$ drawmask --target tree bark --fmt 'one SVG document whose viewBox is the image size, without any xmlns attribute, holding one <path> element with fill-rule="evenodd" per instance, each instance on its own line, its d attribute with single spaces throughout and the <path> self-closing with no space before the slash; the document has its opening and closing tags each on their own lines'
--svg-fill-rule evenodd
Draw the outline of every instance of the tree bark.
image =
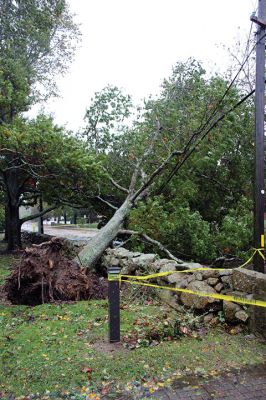
<svg viewBox="0 0 266 400">
<path fill-rule="evenodd" d="M 5 230 L 4 237 L 3 241 L 6 242 L 8 242 L 8 209 L 6 205 L 5 207 Z"/>
<path fill-rule="evenodd" d="M 7 228 L 8 244 L 7 249 L 10 251 L 15 250 L 21 248 L 21 222 L 19 218 L 19 206 L 15 205 L 12 205 L 10 201 L 7 206 L 8 216 L 8 224 Z"/>
<path fill-rule="evenodd" d="M 84 266 L 90 269 L 95 265 L 106 249 L 115 238 L 120 230 L 126 216 L 127 216 L 133 205 L 133 204 L 128 196 L 121 206 L 115 213 L 108 223 L 101 229 L 97 235 L 92 238 L 79 254 L 77 261 L 78 261 Z"/>
<path fill-rule="evenodd" d="M 7 235 L 8 241 L 7 250 L 11 251 L 16 249 L 21 248 L 21 222 L 19 218 L 19 200 L 20 196 L 19 189 L 18 177 L 16 169 L 12 169 L 5 172 L 4 178 L 6 189 L 6 194 L 7 226 Z"/>
<path fill-rule="evenodd" d="M 75 224 L 76 226 L 77 222 L 77 212 L 74 208 L 73 217 L 73 224 Z"/>
</svg>

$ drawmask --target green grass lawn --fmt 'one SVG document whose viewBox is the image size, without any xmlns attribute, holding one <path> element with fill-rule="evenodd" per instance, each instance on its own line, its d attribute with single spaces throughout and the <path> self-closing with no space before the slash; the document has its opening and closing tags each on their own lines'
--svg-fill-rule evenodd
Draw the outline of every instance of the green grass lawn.
<svg viewBox="0 0 266 400">
<path fill-rule="evenodd" d="M 208 330 L 204 336 L 196 338 L 183 336 L 180 340 L 165 341 L 155 346 L 136 348 L 130 351 L 122 346 L 112 353 L 99 349 L 102 343 L 107 342 L 108 330 L 108 306 L 106 301 L 84 301 L 70 304 L 44 305 L 33 307 L 0 305 L 0 397 L 7 398 L 11 394 L 22 396 L 38 393 L 45 398 L 67 398 L 78 399 L 93 398 L 93 393 L 99 393 L 110 384 L 112 388 L 111 392 L 122 389 L 131 392 L 136 381 L 153 390 L 154 385 L 159 387 L 171 383 L 173 378 L 195 372 L 214 375 L 231 368 L 240 368 L 246 365 L 257 364 L 265 362 L 266 350 L 265 345 L 257 340 L 247 340 L 244 334 L 232 335 L 225 333 L 223 327 Z M 176 312 L 159 305 L 141 305 L 133 304 L 121 309 L 122 335 L 150 328 L 136 325 L 139 318 L 144 321 L 171 325 L 171 321 L 179 316 Z M 2 278 L 6 276 L 10 259 L 6 257 L 0 257 L 0 269 Z"/>
<path fill-rule="evenodd" d="M 31 393 L 50 391 L 66 391 L 92 384 L 99 388 L 107 379 L 124 385 L 133 380 L 140 380 L 144 376 L 148 380 L 156 376 L 159 381 L 176 373 L 180 374 L 187 369 L 193 370 L 200 369 L 207 373 L 213 371 L 264 362 L 266 353 L 265 346 L 257 341 L 248 342 L 242 335 L 231 336 L 220 329 L 212 330 L 201 340 L 185 337 L 178 341 L 164 342 L 154 347 L 141 347 L 131 351 L 124 349 L 111 353 L 102 352 L 94 348 L 93 343 L 107 340 L 107 303 L 103 301 L 90 301 L 73 304 L 51 305 L 43 305 L 32 308 L 23 306 L 5 307 L 0 307 L 1 338 L 0 342 L 1 360 L 1 370 L 0 387 L 3 392 L 24 395 Z M 133 306 L 121 312 L 122 324 L 122 334 L 126 334 L 135 328 L 133 324 L 137 316 L 142 315 L 154 316 L 163 313 L 159 306 Z M 88 375 L 87 369 L 93 369 Z"/>
<path fill-rule="evenodd" d="M 0 285 L 2 285 L 4 283 L 5 279 L 9 274 L 10 273 L 10 269 L 9 267 L 11 263 L 11 257 L 6 255 L 1 255 L 0 253 Z"/>
<path fill-rule="evenodd" d="M 5 278 L 9 275 L 10 271 L 10 265 L 13 259 L 13 257 L 9 255 L 1 254 L 0 255 L 0 284 L 1 286 L 4 282 Z M 2 242 L 3 236 L 4 235 L 0 234 L 0 253 L 5 251 L 6 249 L 6 243 Z"/>
</svg>

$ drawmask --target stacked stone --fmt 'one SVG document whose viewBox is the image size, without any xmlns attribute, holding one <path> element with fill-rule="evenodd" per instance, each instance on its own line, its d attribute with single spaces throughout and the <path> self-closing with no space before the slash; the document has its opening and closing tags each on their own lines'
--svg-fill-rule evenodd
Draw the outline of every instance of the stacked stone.
<svg viewBox="0 0 266 400">
<path fill-rule="evenodd" d="M 256 272 L 241 268 L 233 269 L 197 271 L 193 272 L 193 270 L 203 267 L 200 263 L 184 262 L 181 264 L 169 259 L 158 259 L 157 254 L 144 254 L 136 252 L 131 252 L 123 248 L 117 249 L 108 249 L 103 258 L 102 262 L 105 267 L 112 265 L 119 265 L 122 269 L 122 274 L 135 275 L 140 275 L 159 272 L 173 271 L 173 274 L 155 279 L 158 285 L 173 287 L 177 289 L 186 289 L 203 293 L 232 295 L 236 297 L 244 297 L 250 299 L 256 298 L 265 299 L 266 291 L 266 276 Z M 217 319 L 216 314 L 222 310 L 226 321 L 236 323 L 246 323 L 249 318 L 249 307 L 243 306 L 233 302 L 221 300 L 209 297 L 205 297 L 177 291 L 157 291 L 161 296 L 166 297 L 168 301 L 174 302 L 187 308 L 195 309 L 201 311 L 205 314 L 205 321 L 214 324 Z M 192 272 L 179 272 L 187 269 Z M 265 314 L 265 308 L 262 312 Z"/>
</svg>

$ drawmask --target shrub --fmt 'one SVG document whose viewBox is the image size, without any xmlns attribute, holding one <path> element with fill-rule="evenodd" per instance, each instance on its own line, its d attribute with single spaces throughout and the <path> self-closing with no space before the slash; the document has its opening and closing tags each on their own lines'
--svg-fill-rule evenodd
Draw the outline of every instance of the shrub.
<svg viewBox="0 0 266 400">
<path fill-rule="evenodd" d="M 235 209 L 230 209 L 228 213 L 224 218 L 218 236 L 218 241 L 219 247 L 222 252 L 230 252 L 236 254 L 242 251 L 249 250 L 252 245 L 253 229 L 253 221 L 252 202 L 246 198 L 242 198 Z"/>
<path fill-rule="evenodd" d="M 136 230 L 146 233 L 155 239 L 160 241 L 171 251 L 176 255 L 205 261 L 213 259 L 215 256 L 214 241 L 211 233 L 210 224 L 203 220 L 199 212 L 190 210 L 188 205 L 179 206 L 172 204 L 162 205 L 162 199 L 159 198 L 154 201 L 149 201 L 145 204 L 143 203 L 131 212 L 129 219 L 129 227 Z"/>
<path fill-rule="evenodd" d="M 252 246 L 253 224 L 252 202 L 245 198 L 241 198 L 235 209 L 229 209 L 220 226 L 215 221 L 211 222 L 205 221 L 197 210 L 191 210 L 188 204 L 181 204 L 176 201 L 174 202 L 165 203 L 163 198 L 158 197 L 155 201 L 149 200 L 145 203 L 139 204 L 137 208 L 132 211 L 129 218 L 129 228 L 143 232 L 155 239 L 162 242 L 173 254 L 182 258 L 192 259 L 203 262 L 207 262 L 211 261 L 221 253 L 230 253 L 241 256 L 243 251 L 249 250 Z M 134 250 L 142 251 L 146 248 L 141 244 L 136 245 L 136 240 L 133 240 Z"/>
</svg>

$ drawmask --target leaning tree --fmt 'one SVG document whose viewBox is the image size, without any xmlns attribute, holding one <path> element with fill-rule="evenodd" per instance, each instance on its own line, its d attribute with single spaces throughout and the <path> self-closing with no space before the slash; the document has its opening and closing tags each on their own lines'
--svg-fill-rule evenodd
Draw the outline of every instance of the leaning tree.
<svg viewBox="0 0 266 400">
<path fill-rule="evenodd" d="M 111 242 L 118 234 L 131 210 L 142 201 L 162 193 L 174 179 L 185 171 L 187 175 L 191 172 L 187 166 L 196 167 L 202 179 L 209 179 L 201 172 L 208 170 L 209 176 L 217 184 L 221 183 L 233 192 L 238 183 L 243 185 L 243 191 L 251 192 L 250 183 L 248 176 L 251 160 L 250 145 L 252 138 L 249 121 L 252 110 L 252 102 L 248 101 L 252 93 L 245 95 L 236 89 L 232 89 L 228 95 L 221 101 L 222 96 L 226 89 L 228 82 L 218 75 L 207 79 L 205 72 L 199 64 L 191 60 L 187 63 L 178 63 L 174 69 L 171 78 L 164 81 L 162 93 L 158 99 L 148 101 L 138 121 L 131 128 L 112 136 L 108 135 L 108 151 L 98 151 L 98 155 L 103 161 L 113 191 L 123 198 L 122 205 L 118 208 L 109 201 L 109 206 L 113 208 L 114 214 L 110 220 L 79 254 L 79 258 L 82 264 L 91 269 Z M 107 139 L 103 136 L 97 138 L 98 148 L 101 148 L 100 141 L 104 144 Z M 146 235 L 145 239 L 164 247 Z M 176 194 L 179 189 L 172 186 L 171 190 Z M 247 158 L 237 165 L 243 155 Z M 106 185 L 106 181 L 100 191 L 104 192 Z M 231 186 L 227 179 L 233 177 Z M 243 135 L 243 124 L 247 125 Z M 193 164 L 186 162 L 189 157 Z M 214 192 L 210 184 L 209 192 Z M 106 198 L 98 196 L 106 203 Z M 242 170 L 247 166 L 247 173 Z M 228 206 L 230 202 L 230 196 L 228 196 Z M 226 203 L 223 197 L 220 201 Z M 135 232 L 125 231 L 129 234 Z M 188 178 L 183 175 L 184 180 Z"/>
</svg>

